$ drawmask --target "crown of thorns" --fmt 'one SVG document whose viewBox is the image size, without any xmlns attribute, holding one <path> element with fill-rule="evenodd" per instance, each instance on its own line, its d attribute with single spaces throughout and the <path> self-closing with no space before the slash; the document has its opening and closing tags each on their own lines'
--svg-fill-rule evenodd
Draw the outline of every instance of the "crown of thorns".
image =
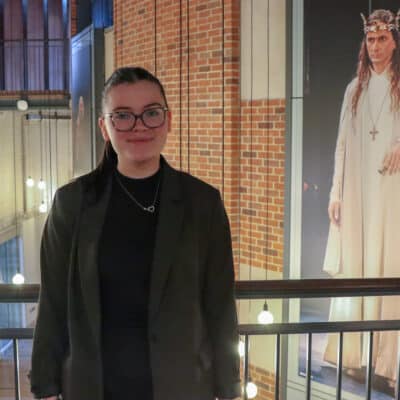
<svg viewBox="0 0 400 400">
<path fill-rule="evenodd" d="M 362 17 L 364 27 L 363 28 L 365 35 L 369 32 L 387 31 L 391 31 L 394 30 L 399 31 L 400 19 L 400 8 L 399 10 L 396 15 L 397 16 L 393 16 L 389 22 L 385 22 L 378 20 L 373 20 L 369 22 L 362 12 L 361 15 L 361 19 Z"/>
</svg>

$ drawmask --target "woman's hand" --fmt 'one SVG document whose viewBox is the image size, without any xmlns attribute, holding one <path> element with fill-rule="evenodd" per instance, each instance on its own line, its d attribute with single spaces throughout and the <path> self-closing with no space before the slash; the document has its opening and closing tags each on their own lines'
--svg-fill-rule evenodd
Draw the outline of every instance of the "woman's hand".
<svg viewBox="0 0 400 400">
<path fill-rule="evenodd" d="M 335 224 L 338 228 L 340 225 L 340 217 L 341 219 L 340 210 L 341 206 L 340 201 L 334 201 L 330 203 L 328 209 L 328 213 L 331 223 Z"/>
<path fill-rule="evenodd" d="M 383 175 L 387 174 L 391 175 L 400 172 L 400 143 L 396 142 L 396 143 L 391 149 L 389 153 L 387 153 L 383 161 L 383 165 L 381 170 L 380 171 Z"/>
</svg>

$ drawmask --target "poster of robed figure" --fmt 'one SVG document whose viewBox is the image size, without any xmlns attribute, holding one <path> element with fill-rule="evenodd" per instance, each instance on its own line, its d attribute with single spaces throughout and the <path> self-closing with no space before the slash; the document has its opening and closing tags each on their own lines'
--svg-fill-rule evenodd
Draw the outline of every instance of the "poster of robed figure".
<svg viewBox="0 0 400 400">
<path fill-rule="evenodd" d="M 399 2 L 394 1 L 337 1 L 331 4 L 314 0 L 304 0 L 304 60 L 302 145 L 303 149 L 302 166 L 301 253 L 300 278 L 371 278 L 400 276 L 400 260 L 398 228 L 400 224 L 400 24 Z M 400 319 L 399 296 L 362 297 L 327 299 L 320 301 L 302 300 L 300 304 L 300 319 L 304 321 L 319 320 L 342 321 Z M 374 350 L 372 359 L 374 399 L 393 399 L 398 366 L 398 332 L 378 332 L 374 336 Z M 369 339 L 367 334 L 352 333 L 345 335 L 343 355 L 344 389 L 357 398 L 364 394 Z M 338 334 L 320 336 L 316 341 L 312 375 L 315 381 L 334 387 L 336 383 L 336 371 Z M 300 340 L 298 374 L 303 375 L 305 369 L 304 348 Z"/>
</svg>

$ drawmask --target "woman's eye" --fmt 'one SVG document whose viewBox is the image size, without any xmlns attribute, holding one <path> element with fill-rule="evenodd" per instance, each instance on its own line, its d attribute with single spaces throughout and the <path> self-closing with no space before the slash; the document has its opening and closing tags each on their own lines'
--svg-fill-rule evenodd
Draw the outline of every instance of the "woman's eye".
<svg viewBox="0 0 400 400">
<path fill-rule="evenodd" d="M 149 117 L 158 117 L 160 115 L 161 111 L 160 109 L 152 109 L 145 111 L 145 114 Z"/>
<path fill-rule="evenodd" d="M 119 120 L 128 120 L 132 118 L 130 117 L 132 117 L 130 113 L 120 112 L 116 113 L 115 114 L 115 118 Z"/>
</svg>

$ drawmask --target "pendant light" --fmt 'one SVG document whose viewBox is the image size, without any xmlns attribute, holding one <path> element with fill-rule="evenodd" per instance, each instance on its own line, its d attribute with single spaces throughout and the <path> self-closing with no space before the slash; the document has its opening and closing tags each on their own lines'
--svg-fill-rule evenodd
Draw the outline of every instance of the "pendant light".
<svg viewBox="0 0 400 400">
<path fill-rule="evenodd" d="M 46 213 L 48 210 L 47 204 L 43 199 L 41 203 L 39 206 L 39 212 L 42 213 Z"/>
<path fill-rule="evenodd" d="M 37 185 L 38 188 L 43 191 L 46 187 L 46 184 L 44 180 L 43 179 L 43 147 L 42 132 L 42 128 L 43 118 L 42 111 L 39 111 L 40 119 L 40 148 L 41 166 L 40 164 L 41 170 L 41 176 L 39 181 Z"/>
<path fill-rule="evenodd" d="M 245 383 L 247 380 L 246 386 L 242 389 L 244 390 L 246 395 L 245 398 L 249 399 L 253 399 L 257 396 L 258 390 L 257 385 L 252 381 L 251 376 L 249 369 L 250 363 L 250 353 L 249 349 L 250 347 L 250 343 L 249 336 L 246 336 L 245 341 L 245 346 L 244 344 L 245 350 L 247 345 L 247 352 L 245 352 L 244 366 L 244 377 Z"/>
<path fill-rule="evenodd" d="M 29 187 L 33 187 L 35 183 L 32 177 L 30 176 L 29 175 L 26 181 L 26 185 Z"/>
<path fill-rule="evenodd" d="M 55 113 L 55 144 L 54 142 L 55 150 L 55 181 L 54 190 L 52 184 L 51 197 L 51 202 L 52 202 L 56 191 L 59 185 L 59 166 L 58 145 L 58 114 L 56 110 Z"/>
<path fill-rule="evenodd" d="M 269 311 L 267 301 L 265 300 L 262 311 L 259 313 L 257 319 L 260 324 L 265 324 L 263 325 L 271 324 L 274 322 L 274 318 L 272 313 Z"/>
<path fill-rule="evenodd" d="M 270 51 L 269 46 L 270 34 L 269 27 L 270 25 L 269 0 L 268 0 L 267 7 L 267 13 L 266 17 L 267 21 L 267 28 L 266 37 L 267 35 L 266 45 L 267 47 L 266 52 L 268 56 L 267 59 L 267 99 L 267 110 L 269 110 L 269 104 L 270 95 L 269 91 L 270 73 Z M 257 319 L 259 323 L 265 325 L 274 323 L 274 317 L 270 310 L 268 306 L 267 300 L 266 298 L 262 309 L 258 315 Z M 266 233 L 265 231 L 266 242 L 265 247 L 268 248 L 269 241 L 268 240 L 269 235 L 268 230 L 269 200 L 268 195 L 269 197 L 268 188 L 269 176 L 267 176 L 266 203 Z M 270 155 L 269 147 L 270 135 L 269 128 L 269 124 L 267 124 L 267 155 Z M 265 280 L 268 281 L 268 251 L 266 256 L 265 273 Z M 267 175 L 269 174 L 269 170 L 267 167 Z"/>
<path fill-rule="evenodd" d="M 40 145 L 41 167 L 41 177 L 38 184 L 38 188 L 42 191 L 42 199 L 41 203 L 38 208 L 39 212 L 39 213 L 43 214 L 47 212 L 48 208 L 47 203 L 45 199 L 45 194 L 44 189 L 46 188 L 46 184 L 44 180 L 43 179 L 43 154 L 44 154 L 43 150 L 42 129 L 43 118 L 42 111 L 39 112 L 40 118 Z"/>
<path fill-rule="evenodd" d="M 249 380 L 246 386 L 246 394 L 248 399 L 252 399 L 256 397 L 258 392 L 258 388 L 256 384 L 249 378 Z"/>
<path fill-rule="evenodd" d="M 238 344 L 238 352 L 240 357 L 243 358 L 245 354 L 245 343 L 241 337 Z"/>
<path fill-rule="evenodd" d="M 35 184 L 35 182 L 31 175 L 28 175 L 28 177 L 25 182 L 27 187 L 32 188 Z M 26 149 L 30 149 L 30 137 L 29 124 L 26 124 L 27 128 L 27 134 L 25 134 L 27 143 Z M 32 169 L 31 161 L 32 161 L 30 156 L 29 155 L 29 159 L 27 155 L 25 155 L 29 160 L 28 167 L 31 171 Z M 25 133 L 25 130 L 24 131 Z"/>
<path fill-rule="evenodd" d="M 13 277 L 12 279 L 12 283 L 16 285 L 24 284 L 25 280 L 24 276 L 20 273 L 16 273 Z"/>
<path fill-rule="evenodd" d="M 37 185 L 40 190 L 44 190 L 46 188 L 46 184 L 44 180 L 41 178 L 38 183 L 38 185 Z"/>
<path fill-rule="evenodd" d="M 29 107 L 28 101 L 24 99 L 20 99 L 16 101 L 16 106 L 19 111 L 27 111 Z"/>
<path fill-rule="evenodd" d="M 14 204 L 15 220 L 17 236 L 16 238 L 16 246 L 17 246 L 15 259 L 17 272 L 12 279 L 13 284 L 19 285 L 24 283 L 25 279 L 21 272 L 21 262 L 19 250 L 20 250 L 20 243 L 18 235 L 19 230 L 18 227 L 19 223 L 18 212 L 17 191 L 16 168 L 17 170 L 16 163 L 16 149 L 17 145 L 16 144 L 15 121 L 15 112 L 13 112 L 13 150 L 14 172 Z"/>
</svg>

